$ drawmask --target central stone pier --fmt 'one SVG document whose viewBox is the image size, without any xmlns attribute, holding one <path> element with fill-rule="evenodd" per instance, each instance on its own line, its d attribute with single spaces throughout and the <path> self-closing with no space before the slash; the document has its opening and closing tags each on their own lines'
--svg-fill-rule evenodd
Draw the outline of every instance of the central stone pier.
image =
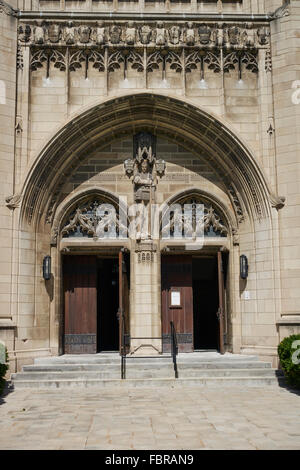
<svg viewBox="0 0 300 470">
<path fill-rule="evenodd" d="M 161 334 L 161 317 L 160 313 L 161 309 L 160 280 L 160 254 L 158 251 L 158 244 L 150 240 L 136 243 L 134 255 L 131 258 L 131 271 L 132 275 L 131 282 L 131 293 L 132 297 L 130 303 L 132 307 L 130 328 L 131 334 L 131 354 L 140 355 L 155 355 L 161 353 L 162 349 Z"/>
</svg>

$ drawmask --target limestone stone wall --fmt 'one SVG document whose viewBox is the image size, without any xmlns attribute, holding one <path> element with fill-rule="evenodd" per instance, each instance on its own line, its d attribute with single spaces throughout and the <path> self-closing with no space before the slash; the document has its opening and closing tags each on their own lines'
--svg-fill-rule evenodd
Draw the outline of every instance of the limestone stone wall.
<svg viewBox="0 0 300 470">
<path fill-rule="evenodd" d="M 0 41 L 1 64 L 0 77 L 0 190 L 1 194 L 0 219 L 1 270 L 0 275 L 0 337 L 8 344 L 15 367 L 31 362 L 36 355 L 58 353 L 58 338 L 62 312 L 59 294 L 61 287 L 60 256 L 58 248 L 51 245 L 51 212 L 71 196 L 91 187 L 98 187 L 118 195 L 126 195 L 129 204 L 133 199 L 132 183 L 123 172 L 124 159 L 132 157 L 132 132 L 122 138 L 115 132 L 105 146 L 84 152 L 84 135 L 81 140 L 81 147 L 74 151 L 74 162 L 80 152 L 81 163 L 61 172 L 49 166 L 49 174 L 63 182 L 57 194 L 51 195 L 56 204 L 45 207 L 36 205 L 41 212 L 30 221 L 21 219 L 24 192 L 36 166 L 44 167 L 37 157 L 53 142 L 68 155 L 61 135 L 62 129 L 71 129 L 77 118 L 86 111 L 111 99 L 143 92 L 182 100 L 183 106 L 193 105 L 206 111 L 211 118 L 220 119 L 220 137 L 223 125 L 237 137 L 233 150 L 237 155 L 242 142 L 251 155 L 260 175 L 260 184 L 268 188 L 265 204 L 267 211 L 259 217 L 251 205 L 251 178 L 249 192 L 241 195 L 245 217 L 238 225 L 239 244 L 230 242 L 230 286 L 228 296 L 232 332 L 231 343 L 233 352 L 258 353 L 262 358 L 276 357 L 276 346 L 286 331 L 300 331 L 300 298 L 298 286 L 300 281 L 299 212 L 300 104 L 300 6 L 296 0 L 291 0 L 287 16 L 269 21 L 262 17 L 255 23 L 237 21 L 243 32 L 255 30 L 257 49 L 254 55 L 252 46 L 243 47 L 249 55 L 238 65 L 238 56 L 228 57 L 239 48 L 225 46 L 217 59 L 217 65 L 207 59 L 201 71 L 201 58 L 186 70 L 187 50 L 171 46 L 176 62 L 167 62 L 164 69 L 160 58 L 152 69 L 147 62 L 156 45 L 136 48 L 144 67 L 133 67 L 130 60 L 126 71 L 124 58 L 115 66 L 107 67 L 115 48 L 110 44 L 103 52 L 104 67 L 94 67 L 94 62 L 78 59 L 75 67 L 70 68 L 70 55 L 87 47 L 80 44 L 70 48 L 62 41 L 50 45 L 56 56 L 38 56 L 45 49 L 23 35 L 17 50 L 17 26 L 26 24 L 25 20 L 1 12 Z M 235 208 L 227 185 L 231 175 L 220 173 L 219 156 L 210 151 L 189 149 L 185 119 L 174 140 L 163 137 L 157 127 L 158 142 L 157 154 L 167 162 L 167 171 L 158 183 L 157 202 L 162 203 L 181 191 L 197 187 L 220 199 L 234 218 Z M 11 5 L 25 11 L 122 12 L 200 13 L 259 14 L 264 14 L 282 6 L 282 0 L 209 1 L 173 2 L 107 2 L 59 0 L 11 1 Z M 157 334 L 159 310 L 159 252 L 151 275 L 157 301 L 156 320 L 152 333 Z M 42 278 L 42 260 L 47 253 L 53 257 L 53 280 L 47 285 Z M 239 255 L 247 254 L 249 261 L 249 278 L 245 284 L 239 278 Z M 270 40 L 257 44 L 257 25 L 271 28 Z M 222 29 L 225 19 L 221 23 L 209 21 L 210 28 Z M 92 148 L 93 138 L 87 137 L 86 148 Z M 36 18 L 27 21 L 34 32 Z M 180 27 L 186 28 L 186 20 L 179 19 Z M 41 200 L 45 195 L 41 190 L 35 198 Z M 96 21 L 81 19 L 92 27 Z M 148 322 L 149 312 L 145 311 L 144 324 Z M 124 28 L 128 20 L 122 19 L 119 24 Z M 39 182 L 32 179 L 32 191 Z M 65 20 L 52 20 L 65 26 Z M 119 116 L 110 116 L 112 124 Z M 207 119 L 207 133 L 212 123 Z M 285 208 L 282 200 L 278 196 L 286 197 Z M 227 59 L 232 66 L 223 67 Z M 137 332 L 142 325 L 136 320 Z M 157 18 L 151 20 L 154 29 Z M 141 298 L 142 291 L 137 292 L 137 297 Z M 178 144 L 180 134 L 183 142 Z"/>
<path fill-rule="evenodd" d="M 291 1 L 291 15 L 272 23 L 272 40 L 273 72 L 276 149 L 276 160 L 278 193 L 286 196 L 286 208 L 279 213 L 280 240 L 279 245 L 282 298 L 281 314 L 278 327 L 284 329 L 287 322 L 294 324 L 294 331 L 300 331 L 300 298 L 299 294 L 300 270 L 300 249 L 299 245 L 300 221 L 299 191 L 300 185 L 300 97 L 299 91 L 300 80 L 300 6 L 298 1 Z"/>
<path fill-rule="evenodd" d="M 11 198 L 15 190 L 14 167 L 15 139 L 16 75 L 16 62 L 17 40 L 16 32 L 17 28 L 17 21 L 15 17 L 7 16 L 3 11 L 0 15 L 0 61 L 1 65 L 0 70 L 0 243 L 1 251 L 0 255 L 1 259 L 0 266 L 0 340 L 4 341 L 10 351 L 14 349 L 14 340 L 15 324 L 12 319 L 16 307 L 15 286 L 14 284 L 15 274 L 17 268 L 13 253 L 13 248 L 16 230 L 13 220 L 13 212 L 6 205 L 7 197 L 9 202 L 13 205 L 15 201 Z M 16 6 L 16 2 L 13 0 L 11 5 Z"/>
</svg>

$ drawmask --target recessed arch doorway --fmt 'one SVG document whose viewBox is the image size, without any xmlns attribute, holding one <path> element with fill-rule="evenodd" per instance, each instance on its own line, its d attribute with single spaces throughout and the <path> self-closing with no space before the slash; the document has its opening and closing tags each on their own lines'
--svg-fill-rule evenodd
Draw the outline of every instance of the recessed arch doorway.
<svg viewBox="0 0 300 470">
<path fill-rule="evenodd" d="M 224 354 L 227 340 L 228 328 L 228 315 L 226 301 L 226 293 L 229 288 L 227 280 L 230 239 L 232 228 L 230 218 L 217 202 L 215 198 L 211 199 L 208 194 L 203 194 L 199 191 L 193 190 L 174 197 L 162 208 L 161 227 L 161 233 L 165 243 L 161 258 L 162 319 L 163 351 L 170 352 L 171 345 L 170 322 L 173 322 L 177 333 L 179 352 L 192 352 L 198 350 L 217 350 Z M 198 236 L 198 247 L 196 242 L 192 246 L 193 234 Z M 202 218 L 196 215 L 201 210 Z M 200 244 L 200 232 L 203 237 Z"/>
</svg>

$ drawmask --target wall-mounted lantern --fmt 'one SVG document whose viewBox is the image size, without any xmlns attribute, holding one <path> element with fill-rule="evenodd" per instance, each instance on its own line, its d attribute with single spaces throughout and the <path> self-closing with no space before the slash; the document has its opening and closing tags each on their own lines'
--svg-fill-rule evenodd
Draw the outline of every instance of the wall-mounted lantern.
<svg viewBox="0 0 300 470">
<path fill-rule="evenodd" d="M 43 276 L 44 280 L 50 280 L 51 278 L 51 257 L 48 255 L 44 257 L 43 262 Z"/>
<path fill-rule="evenodd" d="M 246 255 L 241 255 L 240 258 L 240 277 L 243 279 L 247 279 L 248 275 L 248 260 Z"/>
</svg>

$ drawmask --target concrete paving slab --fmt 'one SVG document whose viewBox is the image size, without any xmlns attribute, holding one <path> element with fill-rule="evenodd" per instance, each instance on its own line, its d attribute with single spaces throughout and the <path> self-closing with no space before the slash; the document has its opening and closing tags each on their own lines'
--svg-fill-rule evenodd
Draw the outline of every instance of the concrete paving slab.
<svg viewBox="0 0 300 470">
<path fill-rule="evenodd" d="M 121 390 L 107 389 L 98 393 L 91 389 L 37 390 L 15 390 L 0 398 L 0 449 L 65 449 L 144 450 L 234 449 L 300 449 L 300 394 L 284 388 L 260 388 L 254 389 L 235 388 L 226 394 L 223 390 L 195 389 L 172 390 L 152 389 L 134 390 L 125 388 Z"/>
</svg>

